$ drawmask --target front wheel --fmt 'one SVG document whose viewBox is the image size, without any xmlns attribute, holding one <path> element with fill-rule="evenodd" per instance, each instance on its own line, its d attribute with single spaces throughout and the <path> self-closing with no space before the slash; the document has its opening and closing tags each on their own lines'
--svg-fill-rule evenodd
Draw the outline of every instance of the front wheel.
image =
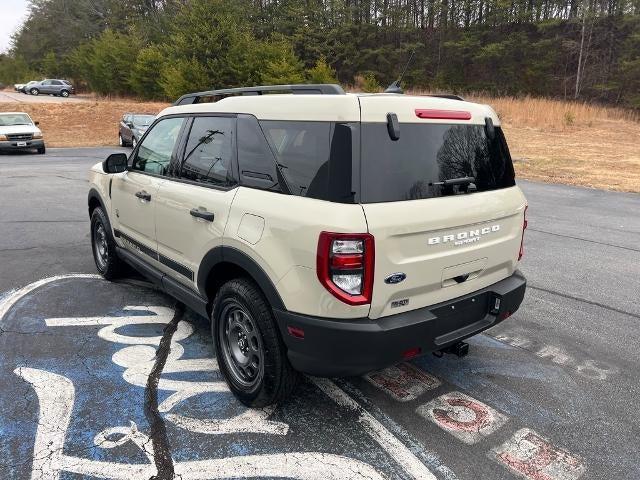
<svg viewBox="0 0 640 480">
<path fill-rule="evenodd" d="M 40 154 L 45 154 L 46 152 L 46 147 L 44 146 L 37 148 L 37 153 Z"/>
<path fill-rule="evenodd" d="M 248 279 L 240 278 L 229 281 L 220 288 L 214 300 L 211 327 L 217 354 L 219 367 L 231 390 L 242 403 L 250 407 L 263 407 L 284 401 L 293 392 L 299 376 L 290 364 L 271 309 L 265 297 L 256 285 Z"/>
<path fill-rule="evenodd" d="M 111 229 L 109 221 L 106 214 L 101 207 L 96 207 L 91 216 L 91 235 L 92 249 L 95 263 L 98 271 L 105 279 L 110 280 L 118 277 L 122 267 L 121 261 L 117 255 L 116 246 L 115 242 L 111 234 Z"/>
<path fill-rule="evenodd" d="M 36 96 L 38 96 L 40 92 L 39 91 L 37 88 L 34 88 L 30 90 L 30 94 Z"/>
</svg>

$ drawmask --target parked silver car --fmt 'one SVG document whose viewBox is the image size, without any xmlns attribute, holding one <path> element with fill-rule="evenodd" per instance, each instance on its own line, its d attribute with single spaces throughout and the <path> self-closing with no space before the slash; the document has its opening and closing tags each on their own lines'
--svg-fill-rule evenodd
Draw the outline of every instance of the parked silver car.
<svg viewBox="0 0 640 480">
<path fill-rule="evenodd" d="M 135 147 L 137 143 L 141 138 L 154 120 L 156 116 L 147 114 L 125 113 L 122 117 L 119 126 L 119 146 L 130 146 Z"/>
<path fill-rule="evenodd" d="M 69 81 L 60 79 L 46 79 L 34 83 L 29 86 L 27 91 L 32 95 L 46 94 L 57 95 L 64 97 L 68 97 L 75 92 L 75 89 Z"/>
</svg>

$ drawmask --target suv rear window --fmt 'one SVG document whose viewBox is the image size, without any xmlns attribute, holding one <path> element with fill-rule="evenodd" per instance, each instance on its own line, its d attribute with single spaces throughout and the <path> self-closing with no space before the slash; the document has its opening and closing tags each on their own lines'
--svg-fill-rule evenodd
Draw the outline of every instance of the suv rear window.
<svg viewBox="0 0 640 480">
<path fill-rule="evenodd" d="M 389 202 L 430 198 L 461 193 L 479 192 L 515 186 L 514 171 L 510 155 L 501 129 L 496 126 L 494 139 L 490 140 L 486 135 L 484 125 L 436 124 L 400 124 L 400 138 L 396 141 L 391 140 L 385 123 L 363 123 L 361 129 L 362 162 L 361 169 L 361 203 Z M 435 183 L 462 177 L 475 177 L 475 182 L 468 186 L 443 186 Z"/>
</svg>

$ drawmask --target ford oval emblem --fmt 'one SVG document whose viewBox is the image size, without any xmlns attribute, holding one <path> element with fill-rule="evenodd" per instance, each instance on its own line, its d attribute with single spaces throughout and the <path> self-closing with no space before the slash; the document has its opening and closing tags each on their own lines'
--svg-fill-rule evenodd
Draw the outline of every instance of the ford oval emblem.
<svg viewBox="0 0 640 480">
<path fill-rule="evenodd" d="M 396 284 L 401 282 L 405 280 L 406 278 L 406 274 L 401 272 L 397 272 L 399 273 L 395 273 L 388 276 L 384 279 L 385 283 L 390 284 Z"/>
</svg>

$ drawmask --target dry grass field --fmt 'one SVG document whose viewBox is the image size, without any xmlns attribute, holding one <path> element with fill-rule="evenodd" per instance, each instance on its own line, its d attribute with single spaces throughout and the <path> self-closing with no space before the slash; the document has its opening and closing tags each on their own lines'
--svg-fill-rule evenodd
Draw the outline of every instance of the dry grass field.
<svg viewBox="0 0 640 480">
<path fill-rule="evenodd" d="M 516 170 L 519 177 L 548 182 L 569 184 L 621 191 L 640 192 L 640 115 L 629 111 L 586 104 L 534 98 L 489 98 L 477 96 L 470 100 L 492 105 L 501 119 L 510 148 Z"/>
<path fill-rule="evenodd" d="M 491 98 L 475 94 L 469 100 L 492 105 L 501 118 L 514 161 L 518 177 L 548 182 L 561 183 L 622 191 L 640 192 L 640 115 L 629 111 L 586 104 L 525 97 L 519 98 Z M 30 104 L 0 103 L 0 111 L 24 110 L 40 122 L 48 147 L 116 145 L 118 120 L 126 111 L 156 114 L 168 104 L 153 102 L 139 102 L 123 99 L 97 99 L 82 103 Z"/>
<path fill-rule="evenodd" d="M 158 102 L 141 102 L 124 99 L 107 100 L 101 99 L 92 99 L 86 102 L 70 103 L 0 103 L 0 111 L 22 111 L 28 113 L 35 121 L 39 121 L 48 147 L 72 147 L 117 145 L 119 120 L 125 112 L 157 114 L 169 104 Z"/>
</svg>

